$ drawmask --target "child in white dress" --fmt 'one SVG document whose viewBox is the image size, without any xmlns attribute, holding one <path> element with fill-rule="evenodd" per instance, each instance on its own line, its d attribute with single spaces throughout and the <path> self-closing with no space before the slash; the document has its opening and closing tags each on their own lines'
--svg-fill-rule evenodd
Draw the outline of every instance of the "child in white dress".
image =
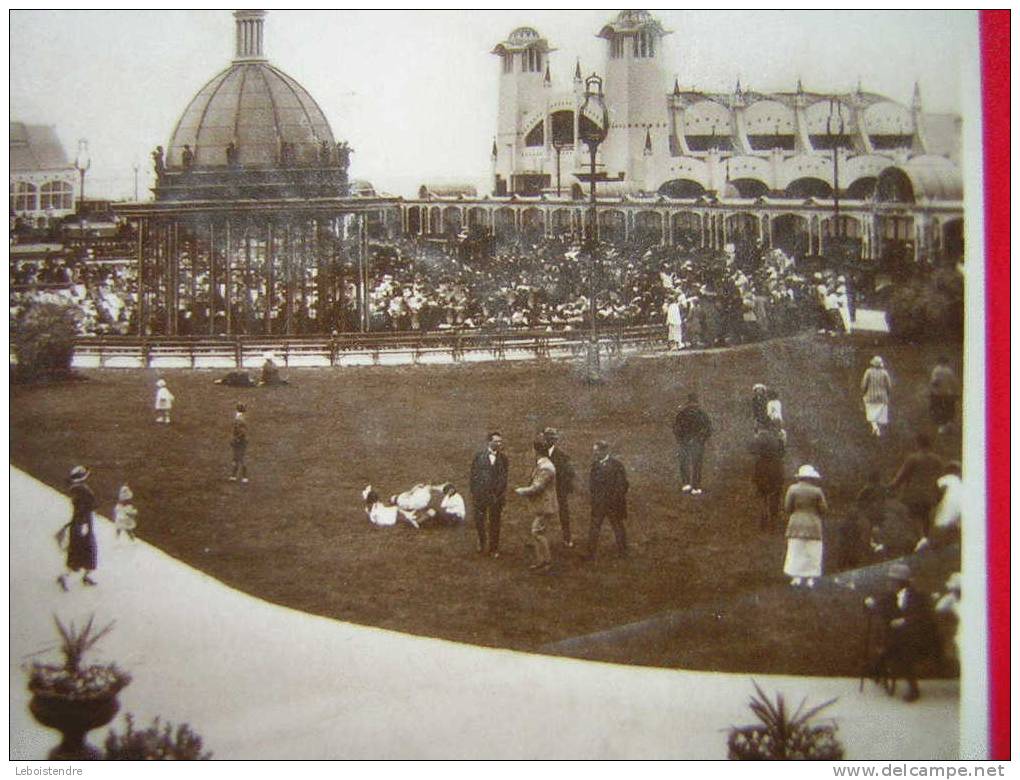
<svg viewBox="0 0 1020 780">
<path fill-rule="evenodd" d="M 120 489 L 118 496 L 118 502 L 114 508 L 114 522 L 116 530 L 116 536 L 118 539 L 123 531 L 131 541 L 135 540 L 134 532 L 137 526 L 137 519 L 138 511 L 132 502 L 133 494 L 128 485 L 123 485 Z"/>
<path fill-rule="evenodd" d="M 155 401 L 156 419 L 156 423 L 170 424 L 170 412 L 172 408 L 174 397 L 168 388 L 165 379 L 159 379 L 157 382 L 157 389 Z"/>
</svg>

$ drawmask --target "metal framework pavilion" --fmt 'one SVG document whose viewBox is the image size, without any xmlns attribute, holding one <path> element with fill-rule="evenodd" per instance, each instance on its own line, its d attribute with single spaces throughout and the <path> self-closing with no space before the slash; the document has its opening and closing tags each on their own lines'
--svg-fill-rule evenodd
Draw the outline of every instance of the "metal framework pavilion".
<svg viewBox="0 0 1020 780">
<path fill-rule="evenodd" d="M 367 238 L 373 222 L 380 222 L 383 229 L 400 221 L 395 198 L 352 196 L 347 172 L 352 151 L 345 142 L 337 144 L 323 112 L 308 92 L 263 56 L 265 11 L 235 11 L 235 59 L 197 92 L 176 123 L 166 151 L 160 146 L 152 153 L 156 177 L 153 202 L 124 204 L 116 210 L 137 228 L 138 335 L 286 335 L 366 328 Z M 358 300 L 355 317 L 349 316 L 349 289 Z"/>
<path fill-rule="evenodd" d="M 386 218 L 387 210 L 395 214 L 396 200 L 385 198 L 321 197 L 297 198 L 198 200 L 128 204 L 118 209 L 137 229 L 138 335 L 286 335 L 366 329 L 365 290 L 367 286 L 367 241 L 370 225 Z M 356 321 L 350 321 L 347 294 L 352 286 L 356 297 Z"/>
</svg>

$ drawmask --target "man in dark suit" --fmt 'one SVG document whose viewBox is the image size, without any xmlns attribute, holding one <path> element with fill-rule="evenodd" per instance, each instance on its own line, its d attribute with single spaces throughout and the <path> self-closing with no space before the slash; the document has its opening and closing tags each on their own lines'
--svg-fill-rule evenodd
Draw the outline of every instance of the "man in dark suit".
<svg viewBox="0 0 1020 780">
<path fill-rule="evenodd" d="M 574 484 L 575 474 L 569 457 L 559 446 L 559 433 L 556 428 L 547 427 L 543 432 L 544 441 L 548 446 L 549 457 L 556 469 L 556 488 L 562 536 L 564 546 L 568 548 L 574 547 L 571 531 L 569 504 L 569 496 L 574 490 Z"/>
<path fill-rule="evenodd" d="M 593 461 L 590 472 L 590 481 L 591 521 L 586 559 L 593 560 L 596 556 L 600 533 L 603 521 L 608 519 L 613 529 L 620 557 L 626 557 L 628 553 L 626 534 L 624 524 L 627 514 L 626 497 L 629 487 L 625 469 L 622 463 L 611 455 L 607 443 L 601 440 L 596 442 L 593 448 Z"/>
<path fill-rule="evenodd" d="M 472 461 L 469 484 L 472 497 L 473 515 L 478 537 L 478 552 L 495 558 L 499 557 L 499 542 L 501 515 L 504 504 L 508 478 L 509 466 L 507 457 L 502 453 L 503 441 L 500 433 L 493 432 L 488 435 L 488 443 L 486 449 L 478 453 Z"/>
<path fill-rule="evenodd" d="M 712 432 L 712 426 L 709 417 L 700 407 L 696 393 L 689 393 L 687 404 L 679 409 L 674 420 L 673 431 L 677 440 L 680 476 L 682 484 L 682 492 L 697 495 L 702 494 L 701 477 L 705 445 Z"/>
</svg>

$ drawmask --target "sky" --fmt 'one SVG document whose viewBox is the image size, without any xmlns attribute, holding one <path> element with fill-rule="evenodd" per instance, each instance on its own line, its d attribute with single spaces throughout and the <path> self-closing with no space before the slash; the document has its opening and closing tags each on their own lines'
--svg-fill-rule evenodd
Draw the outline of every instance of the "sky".
<svg viewBox="0 0 1020 780">
<path fill-rule="evenodd" d="M 519 25 L 533 26 L 555 47 L 550 66 L 555 87 L 569 89 L 577 57 L 585 73 L 604 70 L 605 42 L 594 35 L 616 12 L 596 11 L 273 11 L 265 25 L 265 53 L 269 60 L 304 86 L 321 106 L 337 139 L 347 139 L 355 150 L 350 175 L 371 181 L 380 190 L 409 196 L 425 181 L 463 181 L 482 185 L 489 180 L 491 142 L 495 131 L 499 66 L 490 50 Z M 10 13 L 10 119 L 54 126 L 72 160 L 80 138 L 88 139 L 92 162 L 86 181 L 86 197 L 133 198 L 136 164 L 142 200 L 152 183 L 150 152 L 158 145 L 166 146 L 178 117 L 203 84 L 229 64 L 234 52 L 234 20 L 228 11 L 14 11 Z M 851 91 L 860 80 L 863 89 L 909 104 L 915 81 L 920 84 L 926 112 L 961 113 L 965 65 L 978 57 L 975 13 L 946 11 L 652 12 L 672 34 L 666 38 L 665 67 L 670 82 L 675 75 L 683 88 L 729 92 L 739 76 L 743 89 L 792 91 L 799 76 L 808 91 Z"/>
</svg>

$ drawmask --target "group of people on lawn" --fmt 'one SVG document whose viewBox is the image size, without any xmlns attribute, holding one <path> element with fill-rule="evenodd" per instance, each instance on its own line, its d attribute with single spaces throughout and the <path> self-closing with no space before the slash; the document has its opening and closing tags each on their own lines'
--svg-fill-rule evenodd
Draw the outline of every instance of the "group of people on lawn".
<svg viewBox="0 0 1020 780">
<path fill-rule="evenodd" d="M 754 384 L 751 401 L 753 481 L 761 502 L 760 529 L 768 532 L 777 526 L 781 504 L 788 518 L 785 535 L 787 547 L 783 570 L 793 586 L 813 587 L 823 568 L 823 538 L 838 540 L 839 555 L 832 558 L 841 569 L 859 565 L 865 560 L 864 547 L 883 557 L 906 555 L 929 544 L 942 544 L 958 540 L 961 510 L 960 464 L 942 462 L 926 433 L 917 435 L 917 451 L 909 455 L 891 482 L 883 486 L 877 471 L 861 491 L 849 518 L 823 537 L 823 521 L 829 510 L 819 471 L 809 463 L 800 466 L 782 501 L 787 441 L 779 395 L 762 384 Z M 533 441 L 535 461 L 528 482 L 513 491 L 526 502 L 531 516 L 530 542 L 535 557 L 529 568 L 536 573 L 550 572 L 554 564 L 548 530 L 558 519 L 564 549 L 575 547 L 569 506 L 577 478 L 571 460 L 561 447 L 559 430 L 548 426 Z M 509 465 L 501 433 L 492 431 L 470 465 L 469 486 L 478 554 L 499 559 L 501 522 L 508 491 Z M 583 559 L 595 560 L 603 525 L 607 520 L 613 531 L 619 557 L 627 558 L 627 470 L 603 439 L 594 443 L 588 477 L 590 520 Z M 885 667 L 897 667 L 908 680 L 908 700 L 918 696 L 916 676 L 905 659 L 922 657 L 916 637 L 925 630 L 897 631 L 906 624 L 929 621 L 929 611 L 918 607 L 908 568 L 898 563 L 888 571 L 898 597 L 872 600 L 868 607 L 881 617 L 887 633 Z M 57 581 L 67 591 L 69 574 L 83 571 L 82 584 L 93 587 L 97 556 L 92 516 L 97 501 L 86 483 L 89 471 L 80 465 L 70 472 L 73 518 L 61 531 L 59 541 L 67 544 L 67 571 Z M 393 523 L 384 511 L 374 516 L 370 504 L 382 506 L 369 485 L 366 506 L 370 519 L 380 525 L 392 525 L 402 516 L 424 521 L 440 518 L 446 526 L 466 520 L 466 504 L 452 483 L 435 486 L 419 485 L 394 498 Z M 681 492 L 696 497 L 703 494 L 702 476 L 705 448 L 713 429 L 711 420 L 692 392 L 673 418 Z M 863 402 L 875 437 L 887 426 L 890 380 L 883 359 L 874 357 L 862 381 Z M 930 383 L 932 420 L 943 434 L 955 415 L 955 379 L 944 358 L 939 358 Z M 246 455 L 248 434 L 244 403 L 235 407 L 231 437 L 233 466 L 229 480 L 247 483 Z M 123 531 L 133 540 L 137 516 L 129 487 L 122 487 L 114 514 L 118 535 Z M 174 398 L 165 380 L 159 379 L 155 399 L 156 423 L 169 424 Z M 271 354 L 266 356 L 261 384 L 283 384 Z M 423 506 L 403 507 L 401 501 L 420 503 L 425 496 Z M 891 495 L 899 489 L 899 501 Z"/>
</svg>

